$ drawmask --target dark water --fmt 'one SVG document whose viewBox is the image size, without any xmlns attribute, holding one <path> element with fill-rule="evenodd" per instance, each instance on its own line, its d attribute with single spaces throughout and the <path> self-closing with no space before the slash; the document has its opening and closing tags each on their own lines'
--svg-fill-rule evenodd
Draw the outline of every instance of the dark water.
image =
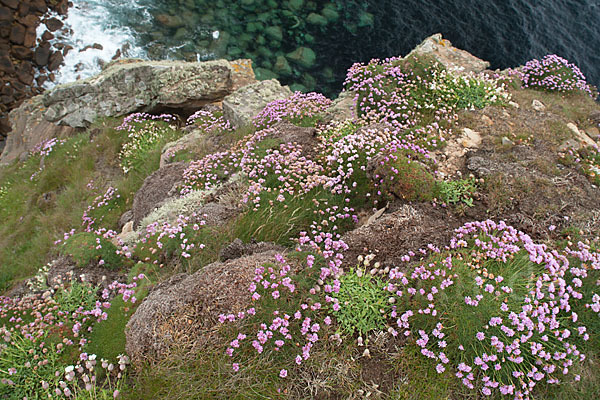
<svg viewBox="0 0 600 400">
<path fill-rule="evenodd" d="M 504 68 L 523 64 L 530 59 L 555 53 L 578 65 L 592 84 L 600 85 L 600 0 L 350 0 L 309 1 L 301 0 L 132 0 L 128 6 L 117 0 L 91 0 L 107 4 L 112 26 L 130 27 L 135 46 L 144 50 L 148 58 L 201 60 L 219 57 L 234 58 L 247 57 L 253 59 L 255 69 L 260 78 L 276 77 L 287 84 L 295 84 L 292 89 L 315 90 L 331 95 L 339 92 L 347 69 L 352 63 L 406 54 L 427 36 L 440 32 L 455 45 L 491 62 L 493 68 Z"/>
</svg>

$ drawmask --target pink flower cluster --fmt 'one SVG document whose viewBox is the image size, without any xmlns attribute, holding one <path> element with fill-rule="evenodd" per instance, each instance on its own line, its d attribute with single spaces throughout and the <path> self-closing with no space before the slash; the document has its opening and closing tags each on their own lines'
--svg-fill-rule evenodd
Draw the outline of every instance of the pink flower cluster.
<svg viewBox="0 0 600 400">
<path fill-rule="evenodd" d="M 406 70 L 400 66 L 398 58 L 389 58 L 384 60 L 374 59 L 367 64 L 356 63 L 348 70 L 345 85 L 346 89 L 355 93 L 355 100 L 357 112 L 359 117 L 370 123 L 385 123 L 397 130 L 406 131 L 427 125 L 425 121 L 429 120 L 431 113 L 435 113 L 435 121 L 439 124 L 438 128 L 444 129 L 444 125 L 449 125 L 457 119 L 456 110 L 443 98 L 434 95 L 435 79 L 437 70 L 433 67 L 424 68 L 425 74 L 419 76 L 412 70 Z M 418 138 L 415 132 L 408 132 L 410 141 Z"/>
<path fill-rule="evenodd" d="M 276 201 L 283 202 L 290 198 L 308 193 L 314 188 L 324 185 L 328 182 L 328 178 L 323 175 L 324 169 L 317 163 L 302 155 L 302 147 L 295 144 L 289 143 L 280 145 L 279 149 L 268 149 L 265 156 L 253 163 L 247 163 L 242 170 L 250 180 L 250 185 L 242 200 L 245 203 L 252 202 L 257 210 L 261 202 L 260 194 L 264 191 L 277 194 Z M 272 183 L 275 176 L 276 182 Z"/>
<path fill-rule="evenodd" d="M 159 265 L 164 259 L 167 243 L 174 253 L 169 256 L 178 256 L 183 259 L 187 259 L 191 258 L 194 251 L 203 249 L 206 246 L 194 239 L 193 234 L 206 224 L 204 218 L 208 215 L 199 215 L 194 212 L 189 216 L 179 215 L 174 224 L 167 222 L 155 222 L 145 227 L 146 233 L 132 248 L 133 254 L 127 247 L 123 247 L 121 251 L 129 258 L 134 256 L 142 261 Z"/>
<path fill-rule="evenodd" d="M 312 118 L 326 111 L 332 103 L 331 100 L 319 93 L 312 92 L 307 94 L 297 91 L 293 95 L 286 99 L 273 101 L 266 106 L 253 120 L 254 125 L 258 128 L 264 128 L 273 126 L 277 122 L 285 120 L 295 122 L 299 122 L 305 118 Z"/>
<path fill-rule="evenodd" d="M 523 69 L 518 75 L 522 81 L 523 88 L 531 88 L 566 93 L 577 91 L 582 91 L 587 93 L 592 96 L 592 87 L 587 83 L 586 78 L 579 68 L 574 64 L 570 63 L 565 59 L 555 54 L 545 55 L 541 60 L 535 59 L 528 61 L 525 65 Z"/>
<path fill-rule="evenodd" d="M 48 140 L 43 142 L 36 145 L 31 152 L 33 154 L 39 154 L 43 157 L 47 156 L 51 153 L 55 146 L 63 144 L 66 141 L 62 140 L 58 140 L 57 138 L 52 138 Z"/>
<path fill-rule="evenodd" d="M 455 368 L 455 375 L 469 388 L 481 387 L 482 395 L 489 396 L 495 391 L 518 398 L 529 398 L 537 383 L 557 384 L 563 382 L 574 365 L 586 359 L 576 343 L 580 340 L 587 341 L 590 336 L 577 310 L 590 309 L 597 313 L 600 309 L 597 304 L 600 299 L 582 290 L 583 281 L 592 277 L 591 272 L 600 270 L 600 254 L 594 252 L 585 244 L 579 242 L 578 249 L 559 252 L 533 242 L 529 236 L 501 222 L 487 221 L 469 223 L 458 229 L 447 254 L 437 262 L 424 261 L 406 274 L 397 269 L 390 271 L 390 282 L 387 289 L 397 299 L 391 317 L 396 320 L 397 330 L 393 328 L 393 334 L 418 335 L 416 342 L 424 356 L 438 361 L 436 369 L 440 374 L 450 365 Z M 458 314 L 474 316 L 469 326 L 457 326 L 462 333 L 456 336 L 457 324 L 461 317 L 450 313 L 459 306 Z M 449 304 L 448 299 L 458 295 L 463 287 L 475 288 L 463 292 L 464 304 Z M 434 329 L 428 331 L 419 328 L 433 325 Z M 481 325 L 471 323 L 480 320 Z"/>
<path fill-rule="evenodd" d="M 210 133 L 216 131 L 226 132 L 227 131 L 233 131 L 229 121 L 226 121 L 221 113 L 216 113 L 211 111 L 203 110 L 198 110 L 187 119 L 186 124 L 188 126 L 192 125 L 198 128 L 207 133 Z"/>
</svg>

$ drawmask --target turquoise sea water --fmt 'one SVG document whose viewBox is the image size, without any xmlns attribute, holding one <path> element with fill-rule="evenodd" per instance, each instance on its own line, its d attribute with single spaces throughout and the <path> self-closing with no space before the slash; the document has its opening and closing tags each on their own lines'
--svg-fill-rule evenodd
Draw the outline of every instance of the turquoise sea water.
<svg viewBox="0 0 600 400">
<path fill-rule="evenodd" d="M 152 59 L 172 59 L 203 60 L 220 57 L 233 58 L 252 58 L 257 75 L 261 78 L 275 77 L 299 90 L 316 90 L 331 95 L 340 91 L 345 72 L 352 63 L 377 58 L 404 55 L 429 35 L 440 32 L 455 45 L 491 62 L 494 69 L 523 64 L 529 59 L 551 53 L 556 53 L 579 65 L 591 83 L 600 84 L 600 0 L 338 0 L 320 1 L 298 0 L 139 0 L 74 0 L 75 7 L 100 10 L 94 20 L 85 23 L 94 23 L 120 35 L 124 42 L 129 42 L 124 51 Z"/>
</svg>

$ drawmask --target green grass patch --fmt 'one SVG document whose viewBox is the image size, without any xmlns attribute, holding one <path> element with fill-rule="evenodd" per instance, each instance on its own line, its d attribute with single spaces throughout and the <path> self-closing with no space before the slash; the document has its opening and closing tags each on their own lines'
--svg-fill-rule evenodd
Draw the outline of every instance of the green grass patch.
<svg viewBox="0 0 600 400">
<path fill-rule="evenodd" d="M 90 211 L 90 216 L 97 219 L 97 226 L 101 222 L 103 228 L 117 230 L 119 217 L 132 206 L 134 195 L 148 175 L 158 169 L 162 143 L 157 143 L 155 147 L 146 151 L 139 166 L 126 175 L 120 170 L 118 155 L 127 136 L 114 129 L 120 121 L 116 119 L 104 119 L 97 122 L 86 132 L 67 139 L 62 143 L 55 145 L 52 151 L 42 159 L 41 155 L 33 155 L 23 163 L 16 163 L 0 168 L 0 185 L 2 189 L 0 197 L 0 263 L 0 291 L 6 290 L 18 281 L 34 275 L 37 270 L 57 255 L 54 244 L 57 239 L 62 239 L 65 232 L 82 227 L 82 215 L 89 205 L 110 186 L 115 187 L 119 196 L 108 205 Z"/>
<path fill-rule="evenodd" d="M 79 268 L 84 268 L 93 265 L 101 265 L 110 270 L 117 270 L 121 268 L 123 263 L 121 257 L 116 254 L 117 248 L 114 244 L 107 239 L 90 232 L 81 232 L 70 237 L 64 244 L 61 250 L 62 255 L 67 255 L 73 258 Z"/>
</svg>

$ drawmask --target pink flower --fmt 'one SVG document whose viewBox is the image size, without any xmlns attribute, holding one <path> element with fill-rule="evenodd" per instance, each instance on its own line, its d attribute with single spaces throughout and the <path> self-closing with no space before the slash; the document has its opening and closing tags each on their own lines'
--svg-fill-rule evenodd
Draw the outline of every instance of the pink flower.
<svg viewBox="0 0 600 400">
<path fill-rule="evenodd" d="M 288 373 L 286 369 L 282 369 L 280 372 L 279 376 L 282 378 L 283 378 L 287 377 Z"/>
</svg>

